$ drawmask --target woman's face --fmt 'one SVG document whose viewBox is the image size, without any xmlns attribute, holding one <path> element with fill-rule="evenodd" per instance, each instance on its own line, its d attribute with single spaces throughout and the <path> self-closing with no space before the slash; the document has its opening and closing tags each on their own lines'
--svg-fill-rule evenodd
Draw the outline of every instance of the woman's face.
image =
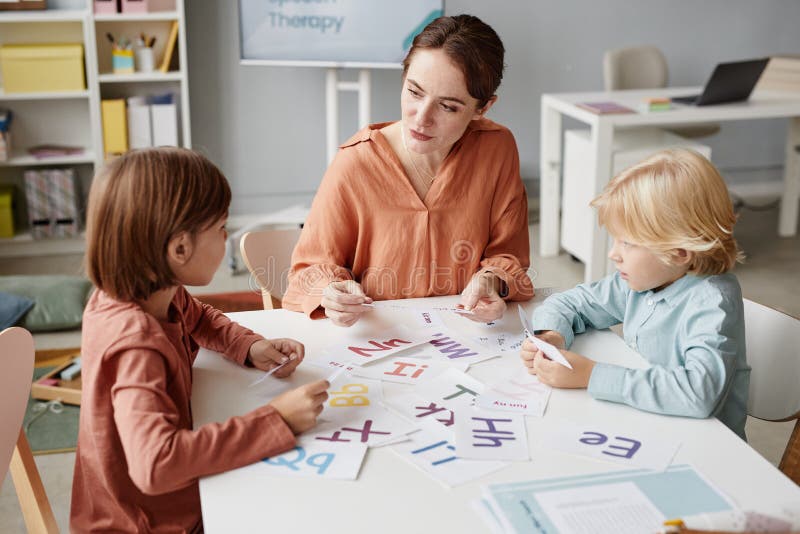
<svg viewBox="0 0 800 534">
<path fill-rule="evenodd" d="M 401 99 L 402 125 L 408 150 L 421 154 L 429 154 L 441 151 L 446 153 L 463 134 L 471 120 L 480 118 L 478 111 L 478 101 L 469 94 L 463 73 L 447 56 L 442 49 L 422 49 L 414 53 L 405 77 Z M 484 111 L 490 107 L 491 103 L 484 107 Z"/>
</svg>

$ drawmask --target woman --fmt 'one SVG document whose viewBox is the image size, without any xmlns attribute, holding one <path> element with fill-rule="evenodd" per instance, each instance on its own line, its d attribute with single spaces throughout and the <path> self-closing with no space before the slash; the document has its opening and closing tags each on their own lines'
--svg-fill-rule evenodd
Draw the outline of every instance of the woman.
<svg viewBox="0 0 800 534">
<path fill-rule="evenodd" d="M 526 195 L 519 174 L 519 157 L 511 131 L 483 117 L 497 99 L 495 92 L 502 78 L 504 47 L 494 30 L 474 16 L 461 15 L 435 19 L 415 39 L 403 63 L 402 121 L 367 126 L 344 144 L 325 174 L 292 259 L 293 264 L 282 306 L 315 317 L 325 315 L 341 326 L 353 325 L 373 300 L 409 298 L 462 293 L 461 306 L 474 312 L 466 317 L 485 323 L 502 317 L 507 300 L 528 300 L 534 292 L 526 271 L 529 266 L 529 250 Z"/>
</svg>

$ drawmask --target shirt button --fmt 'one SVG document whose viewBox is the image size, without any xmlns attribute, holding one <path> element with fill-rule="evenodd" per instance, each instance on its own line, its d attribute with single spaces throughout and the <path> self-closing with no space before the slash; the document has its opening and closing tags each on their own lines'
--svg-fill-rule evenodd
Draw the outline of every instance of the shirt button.
<svg viewBox="0 0 800 534">
<path fill-rule="evenodd" d="M 646 301 L 648 306 L 652 306 L 654 302 L 653 299 L 649 299 Z"/>
</svg>

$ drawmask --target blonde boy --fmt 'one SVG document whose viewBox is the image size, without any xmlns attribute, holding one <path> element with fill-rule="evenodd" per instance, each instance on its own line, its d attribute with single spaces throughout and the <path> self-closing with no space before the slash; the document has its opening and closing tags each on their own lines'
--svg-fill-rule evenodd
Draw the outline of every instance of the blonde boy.
<svg viewBox="0 0 800 534">
<path fill-rule="evenodd" d="M 616 176 L 591 204 L 598 209 L 599 222 L 606 227 L 615 241 L 609 255 L 618 272 L 602 280 L 554 295 L 533 311 L 532 322 L 538 336 L 562 348 L 569 348 L 576 334 L 590 328 L 603 329 L 623 322 L 625 342 L 653 365 L 643 370 L 596 362 L 584 356 L 564 350 L 573 370 L 545 358 L 529 340 L 523 344 L 521 356 L 529 373 L 538 375 L 541 381 L 554 387 L 585 388 L 597 399 L 623 403 L 651 412 L 701 418 L 716 416 L 743 439 L 750 369 L 746 361 L 742 294 L 737 279 L 729 271 L 741 256 L 732 233 L 736 218 L 724 182 L 711 162 L 691 150 L 680 149 L 660 152 Z"/>
</svg>

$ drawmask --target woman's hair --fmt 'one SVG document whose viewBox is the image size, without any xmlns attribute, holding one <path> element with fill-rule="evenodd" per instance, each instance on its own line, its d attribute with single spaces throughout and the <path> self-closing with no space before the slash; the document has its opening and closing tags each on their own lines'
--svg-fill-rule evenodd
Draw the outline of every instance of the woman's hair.
<svg viewBox="0 0 800 534">
<path fill-rule="evenodd" d="M 652 250 L 669 264 L 676 249 L 683 249 L 695 253 L 688 272 L 696 274 L 720 274 L 726 272 L 743 259 L 733 235 L 736 218 L 726 185 L 714 165 L 701 155 L 689 149 L 676 149 L 662 151 L 623 171 L 608 183 L 601 195 L 590 203 L 598 209 L 599 222 L 611 232 Z"/>
<path fill-rule="evenodd" d="M 187 232 L 193 236 L 227 215 L 231 194 L 226 178 L 214 164 L 199 153 L 179 148 L 160 148 L 131 151 L 105 165 L 94 179 L 90 192 L 87 213 L 87 248 L 85 258 L 87 274 L 97 288 L 122 301 L 144 300 L 156 291 L 177 284 L 167 261 L 167 246 L 171 239 L 181 232 Z"/>
<path fill-rule="evenodd" d="M 504 47 L 497 33 L 488 25 L 475 16 L 468 15 L 441 16 L 428 24 L 414 39 L 411 47 L 403 62 L 403 76 L 405 77 L 414 54 L 421 49 L 442 49 L 464 75 L 469 94 L 478 101 L 478 107 L 482 109 L 495 93 L 502 79 L 504 64 Z"/>
</svg>

